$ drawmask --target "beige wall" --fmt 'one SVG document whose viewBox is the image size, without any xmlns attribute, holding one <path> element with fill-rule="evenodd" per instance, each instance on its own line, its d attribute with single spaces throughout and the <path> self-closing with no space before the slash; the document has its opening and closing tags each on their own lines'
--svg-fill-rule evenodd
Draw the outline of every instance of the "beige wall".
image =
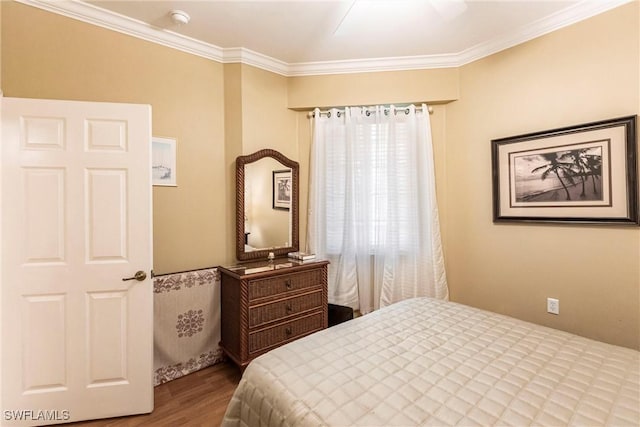
<svg viewBox="0 0 640 427">
<path fill-rule="evenodd" d="M 220 261 L 220 264 L 230 264 L 235 260 L 236 248 L 236 217 L 235 212 L 236 198 L 235 185 L 236 175 L 235 160 L 237 156 L 243 155 L 242 140 L 243 136 L 242 129 L 243 120 L 242 99 L 242 64 L 224 64 L 224 71 L 225 138 L 225 156 L 226 180 L 222 183 L 218 182 L 214 184 L 222 187 L 226 190 L 227 221 L 225 225 L 226 237 L 224 243 L 227 248 L 227 255 L 225 259 Z"/>
<path fill-rule="evenodd" d="M 460 68 L 460 100 L 447 106 L 447 226 L 446 255 L 451 296 L 454 300 L 612 343 L 638 348 L 640 336 L 640 229 L 632 227 L 507 224 L 492 224 L 492 202 L 490 144 L 491 139 L 636 114 L 640 110 L 639 89 L 640 72 L 638 3 L 635 2 Z M 546 297 L 560 298 L 560 315 L 554 316 L 546 312 Z"/>
<path fill-rule="evenodd" d="M 154 270 L 159 273 L 211 266 L 225 261 L 230 254 L 228 246 L 222 243 L 227 232 L 227 217 L 232 211 L 225 202 L 226 175 L 225 170 L 223 68 L 221 64 L 17 3 L 2 1 L 2 89 L 5 96 L 14 97 L 64 99 L 151 104 L 153 112 L 153 135 L 177 139 L 177 187 L 153 187 L 154 255 Z"/>
<path fill-rule="evenodd" d="M 296 114 L 287 108 L 287 78 L 252 66 L 242 65 L 242 102 L 243 124 L 243 154 L 249 154 L 261 149 L 270 148 L 278 151 L 293 160 L 298 160 L 298 149 L 296 127 Z"/>
<path fill-rule="evenodd" d="M 435 103 L 448 102 L 458 98 L 458 68 L 444 68 L 442 69 L 399 71 L 372 73 L 364 73 L 294 77 L 290 78 L 288 84 L 288 107 L 294 109 L 311 109 L 315 107 L 328 107 L 354 105 L 392 104 L 418 103 L 422 102 Z"/>
<path fill-rule="evenodd" d="M 297 162 L 299 158 L 298 150 L 296 113 L 287 108 L 287 78 L 258 68 L 242 64 L 227 65 L 226 70 L 233 69 L 233 73 L 225 74 L 225 80 L 233 81 L 232 94 L 225 94 L 226 108 L 233 107 L 233 118 L 228 120 L 234 132 L 240 134 L 240 138 L 234 137 L 235 142 L 231 148 L 234 154 L 226 157 L 232 166 L 234 173 L 227 183 L 228 190 L 233 196 L 233 203 L 230 207 L 235 207 L 235 158 L 240 155 L 247 155 L 266 148 L 275 150 Z M 274 242 L 281 239 L 275 236 L 290 234 L 273 224 L 288 227 L 288 212 L 271 209 L 271 189 L 264 196 L 268 198 L 268 209 L 263 211 L 263 218 L 279 218 L 274 223 L 269 222 L 269 227 L 262 227 L 262 233 L 255 221 L 252 227 L 252 233 L 249 237 L 250 244 L 259 247 L 264 247 L 265 242 Z M 260 185 L 271 185 L 271 176 L 269 171 L 268 180 L 253 184 L 254 188 Z M 231 237 L 230 248 L 235 252 L 235 232 Z M 235 219 L 235 208 L 230 215 Z M 286 241 L 281 241 L 277 246 L 282 246 Z M 234 221 L 232 229 L 236 227 Z"/>
<path fill-rule="evenodd" d="M 301 227 L 305 231 L 310 127 L 306 113 L 287 109 L 366 104 L 420 102 L 436 104 L 432 119 L 437 185 L 451 299 L 609 342 L 639 348 L 640 229 L 619 227 L 536 225 L 494 225 L 491 220 L 490 139 L 637 113 L 640 109 L 639 6 L 636 2 L 457 69 L 450 69 L 287 78 L 246 65 L 213 62 L 19 4 L 2 2 L 2 88 L 7 96 L 145 103 L 153 105 L 154 134 L 178 139 L 178 188 L 154 187 L 154 269 L 159 273 L 233 262 L 235 247 L 235 157 L 270 147 L 301 163 Z M 560 298 L 561 315 L 545 314 L 546 296 Z"/>
</svg>

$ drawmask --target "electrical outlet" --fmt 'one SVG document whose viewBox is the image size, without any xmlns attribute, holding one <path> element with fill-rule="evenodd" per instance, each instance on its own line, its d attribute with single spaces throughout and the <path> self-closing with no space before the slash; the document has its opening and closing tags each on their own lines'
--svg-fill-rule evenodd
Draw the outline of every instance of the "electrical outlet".
<svg viewBox="0 0 640 427">
<path fill-rule="evenodd" d="M 555 298 L 547 298 L 547 312 L 553 314 L 558 315 L 559 313 L 559 300 Z"/>
</svg>

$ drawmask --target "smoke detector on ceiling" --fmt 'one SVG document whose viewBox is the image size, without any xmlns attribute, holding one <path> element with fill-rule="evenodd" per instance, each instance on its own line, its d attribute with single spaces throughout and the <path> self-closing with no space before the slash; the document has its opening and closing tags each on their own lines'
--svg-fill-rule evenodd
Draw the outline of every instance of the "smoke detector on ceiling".
<svg viewBox="0 0 640 427">
<path fill-rule="evenodd" d="M 170 13 L 171 20 L 176 24 L 180 25 L 184 25 L 188 23 L 190 20 L 190 15 L 187 13 L 181 10 L 172 10 Z"/>
</svg>

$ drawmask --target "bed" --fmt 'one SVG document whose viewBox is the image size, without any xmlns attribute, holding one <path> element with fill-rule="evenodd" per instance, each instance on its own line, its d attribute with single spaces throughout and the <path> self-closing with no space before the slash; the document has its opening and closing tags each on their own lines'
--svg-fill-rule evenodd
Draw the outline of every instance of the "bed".
<svg viewBox="0 0 640 427">
<path fill-rule="evenodd" d="M 403 301 L 280 347 L 255 359 L 247 368 L 230 402 L 222 426 L 352 426 L 481 425 L 520 426 L 531 425 L 640 426 L 640 352 L 591 340 L 571 334 L 455 303 L 427 298 L 418 298 Z"/>
</svg>

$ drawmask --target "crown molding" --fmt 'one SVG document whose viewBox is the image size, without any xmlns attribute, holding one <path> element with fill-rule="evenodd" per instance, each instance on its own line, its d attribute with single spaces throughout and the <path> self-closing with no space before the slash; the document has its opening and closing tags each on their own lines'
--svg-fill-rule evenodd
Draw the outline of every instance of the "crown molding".
<svg viewBox="0 0 640 427">
<path fill-rule="evenodd" d="M 288 76 L 298 76 L 355 73 L 368 72 L 396 71 L 409 70 L 424 69 L 447 68 L 459 66 L 458 55 L 454 54 L 451 55 L 432 55 L 378 58 L 373 58 L 353 60 L 295 63 L 288 65 Z"/>
<path fill-rule="evenodd" d="M 550 16 L 527 25 L 520 28 L 517 33 L 485 42 L 457 54 L 458 66 L 461 66 L 523 43 L 597 15 L 636 0 L 609 0 L 605 1 L 589 0 L 584 0 L 568 8 L 558 12 Z"/>
<path fill-rule="evenodd" d="M 70 18 L 128 35 L 168 47 L 220 62 L 224 62 L 223 48 L 207 43 L 164 29 L 153 26 L 141 21 L 110 11 L 106 10 L 85 2 L 74 0 L 49 1 L 45 0 L 14 0 L 20 3 L 38 8 Z"/>
<path fill-rule="evenodd" d="M 285 76 L 289 76 L 289 64 L 284 62 L 262 54 L 245 48 L 227 48 L 223 50 L 224 58 L 222 62 L 227 63 L 240 63 L 253 66 Z"/>
<path fill-rule="evenodd" d="M 78 0 L 16 0 L 17 2 L 135 37 L 222 63 L 240 63 L 253 66 L 288 77 L 301 76 L 424 69 L 458 67 L 578 22 L 635 0 L 608 0 L 604 1 L 584 0 L 551 16 L 521 28 L 518 33 L 479 44 L 461 52 L 451 54 L 359 59 L 352 60 L 288 63 L 245 48 L 223 48 L 204 42 L 121 15 Z"/>
<path fill-rule="evenodd" d="M 424 69 L 458 67 L 480 59 L 562 28 L 576 23 L 635 0 L 584 0 L 571 7 L 519 29 L 518 33 L 498 38 L 482 43 L 460 52 L 451 54 L 440 55 L 400 57 L 339 61 L 295 63 L 289 64 L 289 76 L 295 76 L 350 73 L 384 71 L 398 71 L 416 69 Z"/>
</svg>

